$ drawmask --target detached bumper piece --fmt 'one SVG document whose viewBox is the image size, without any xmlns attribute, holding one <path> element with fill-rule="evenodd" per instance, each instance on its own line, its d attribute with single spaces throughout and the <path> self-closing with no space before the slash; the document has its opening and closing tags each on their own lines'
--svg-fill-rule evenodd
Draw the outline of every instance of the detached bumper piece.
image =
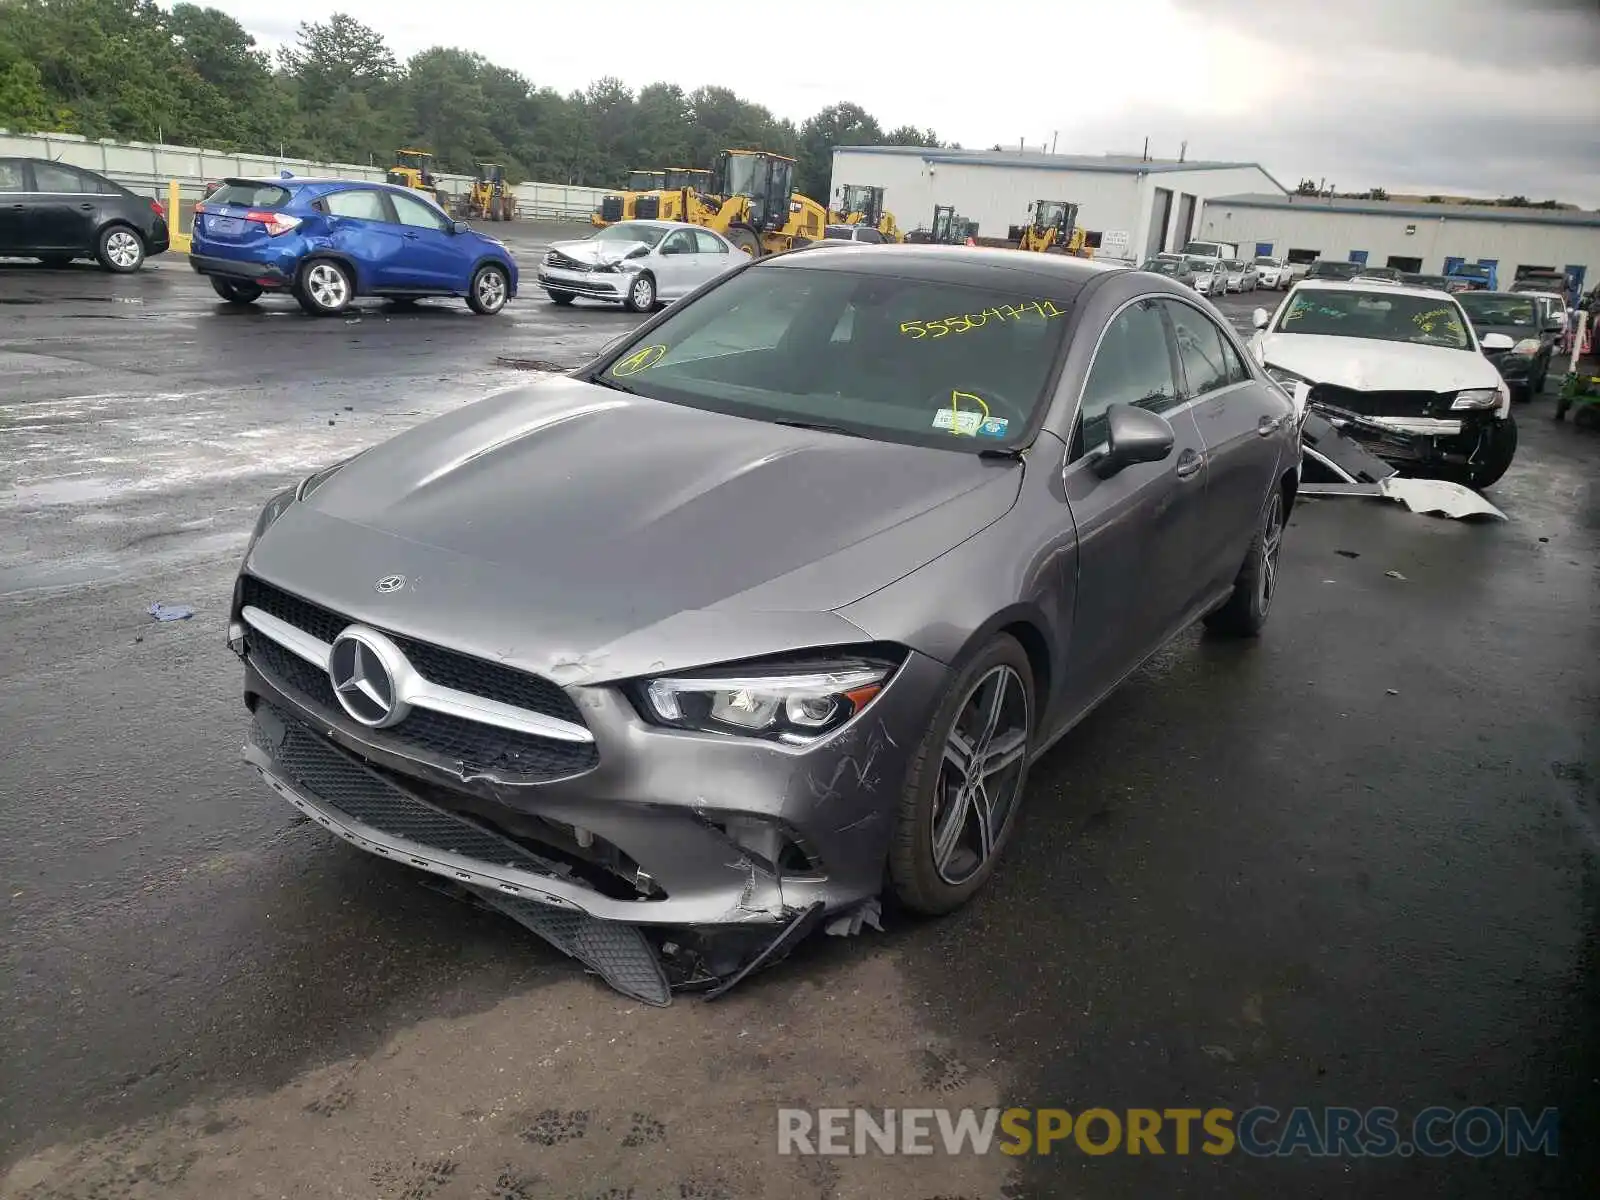
<svg viewBox="0 0 1600 1200">
<path fill-rule="evenodd" d="M 258 704 L 243 755 L 269 786 L 321 827 L 362 850 L 443 877 L 447 891 L 505 915 L 581 963 L 621 994 L 659 1008 L 670 1004 L 673 991 L 703 992 L 708 1000 L 721 996 L 751 973 L 776 964 L 824 921 L 821 901 L 795 913 L 781 926 L 685 929 L 675 942 L 667 930 L 594 917 L 555 892 L 573 881 L 571 868 L 485 825 L 421 798 L 265 701 Z"/>
</svg>

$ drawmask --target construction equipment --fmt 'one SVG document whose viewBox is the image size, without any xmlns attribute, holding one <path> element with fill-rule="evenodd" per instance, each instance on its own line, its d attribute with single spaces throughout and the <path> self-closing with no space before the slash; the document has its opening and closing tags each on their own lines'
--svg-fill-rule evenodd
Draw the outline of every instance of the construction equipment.
<svg viewBox="0 0 1600 1200">
<path fill-rule="evenodd" d="M 442 190 L 437 187 L 432 168 L 434 156 L 431 152 L 410 148 L 404 148 L 397 151 L 395 157 L 396 165 L 388 169 L 385 180 L 390 184 L 409 188 L 427 193 L 442 207 L 448 208 L 448 198 Z"/>
<path fill-rule="evenodd" d="M 467 218 L 494 221 L 509 221 L 515 218 L 516 200 L 505 180 L 502 164 L 485 162 L 477 164 L 477 177 L 465 201 L 465 214 Z"/>
<path fill-rule="evenodd" d="M 823 237 L 828 215 L 824 206 L 793 189 L 795 159 L 761 150 L 724 150 L 719 156 L 709 195 L 687 187 L 681 190 L 683 219 L 719 231 L 748 255 L 778 253 Z"/>
<path fill-rule="evenodd" d="M 1076 224 L 1079 205 L 1069 202 L 1038 200 L 1029 205 L 1030 223 L 1011 227 L 1007 236 L 1017 249 L 1034 252 L 1056 252 L 1088 257 L 1085 231 Z"/>
<path fill-rule="evenodd" d="M 924 244 L 961 245 L 977 239 L 978 224 L 957 215 L 953 206 L 936 206 L 931 224 L 928 228 L 919 228 L 904 235 L 903 240 L 909 243 Z"/>
<path fill-rule="evenodd" d="M 894 216 L 884 209 L 884 188 L 858 185 L 845 185 L 834 191 L 840 206 L 828 213 L 829 224 L 865 224 L 874 228 L 888 240 L 898 242 L 905 240 L 905 235 L 899 228 Z"/>
<path fill-rule="evenodd" d="M 658 211 L 643 213 L 636 211 L 640 197 L 658 195 L 665 185 L 666 173 L 663 169 L 635 169 L 630 172 L 626 188 L 618 192 L 605 195 L 591 217 L 591 224 L 601 227 L 621 221 L 639 218 L 653 218 L 660 215 Z"/>
</svg>

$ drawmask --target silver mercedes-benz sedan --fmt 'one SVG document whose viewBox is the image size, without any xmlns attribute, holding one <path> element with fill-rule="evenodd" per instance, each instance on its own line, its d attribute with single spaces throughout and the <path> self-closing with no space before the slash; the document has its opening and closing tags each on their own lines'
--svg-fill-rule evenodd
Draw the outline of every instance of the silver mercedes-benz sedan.
<svg viewBox="0 0 1600 1200">
<path fill-rule="evenodd" d="M 1299 479 L 1299 424 L 1292 399 L 1263 373 L 1216 310 L 1187 287 L 1151 273 L 995 248 L 826 246 L 747 262 L 641 326 L 585 368 L 494 396 L 411 429 L 274 497 L 259 518 L 237 584 L 230 632 L 254 721 L 245 756 L 280 795 L 354 845 L 548 914 L 638 926 L 793 928 L 798 921 L 841 921 L 887 895 L 917 913 L 949 912 L 984 885 L 1014 834 L 1030 764 L 1156 650 L 1198 619 L 1220 634 L 1256 635 L 1271 609 L 1278 550 Z"/>
</svg>

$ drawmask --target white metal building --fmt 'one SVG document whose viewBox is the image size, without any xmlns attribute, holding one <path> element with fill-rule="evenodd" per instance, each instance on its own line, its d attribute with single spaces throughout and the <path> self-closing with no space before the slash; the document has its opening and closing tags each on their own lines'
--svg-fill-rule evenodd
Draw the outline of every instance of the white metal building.
<svg viewBox="0 0 1600 1200">
<path fill-rule="evenodd" d="M 1206 204 L 1196 237 L 1238 243 L 1241 253 L 1270 254 L 1299 261 L 1324 259 L 1394 266 L 1401 270 L 1440 273 L 1459 261 L 1496 264 L 1499 286 L 1509 288 L 1518 265 L 1563 268 L 1578 287 L 1600 274 L 1600 212 L 1506 208 L 1449 204 L 1320 198 L 1274 193 L 1217 196 Z"/>
<path fill-rule="evenodd" d="M 1101 253 L 1142 259 L 1162 249 L 1180 248 L 1192 237 L 1199 237 L 1199 218 L 1207 200 L 1217 196 L 1270 190 L 1286 195 L 1286 190 L 1257 163 L 1151 161 L 1135 156 L 1092 156 L 1010 151 L 979 151 L 889 146 L 847 146 L 834 149 L 830 195 L 846 185 L 883 186 L 886 206 L 905 230 L 930 226 L 935 205 L 952 205 L 959 216 L 978 222 L 980 236 L 1005 236 L 1009 227 L 1027 222 L 1029 204 L 1035 200 L 1064 201 L 1079 204 L 1078 224 L 1101 237 Z"/>
</svg>

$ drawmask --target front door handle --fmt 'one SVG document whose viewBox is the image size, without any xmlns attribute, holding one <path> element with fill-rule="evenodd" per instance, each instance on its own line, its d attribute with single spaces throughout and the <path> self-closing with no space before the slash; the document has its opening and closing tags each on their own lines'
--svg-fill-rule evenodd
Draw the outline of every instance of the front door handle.
<svg viewBox="0 0 1600 1200">
<path fill-rule="evenodd" d="M 1283 423 L 1284 417 L 1269 417 L 1263 416 L 1258 423 L 1257 431 L 1260 436 L 1266 437 L 1278 431 Z"/>
<path fill-rule="evenodd" d="M 90 203 L 83 203 L 79 205 L 81 210 L 90 211 L 94 208 L 94 205 Z"/>
<path fill-rule="evenodd" d="M 409 240 L 417 240 L 418 234 L 412 232 L 408 232 L 402 235 Z"/>
<path fill-rule="evenodd" d="M 1181 453 L 1176 466 L 1176 475 L 1181 479 L 1187 479 L 1192 477 L 1200 471 L 1204 464 L 1204 458 L 1193 449 L 1186 449 Z"/>
</svg>

